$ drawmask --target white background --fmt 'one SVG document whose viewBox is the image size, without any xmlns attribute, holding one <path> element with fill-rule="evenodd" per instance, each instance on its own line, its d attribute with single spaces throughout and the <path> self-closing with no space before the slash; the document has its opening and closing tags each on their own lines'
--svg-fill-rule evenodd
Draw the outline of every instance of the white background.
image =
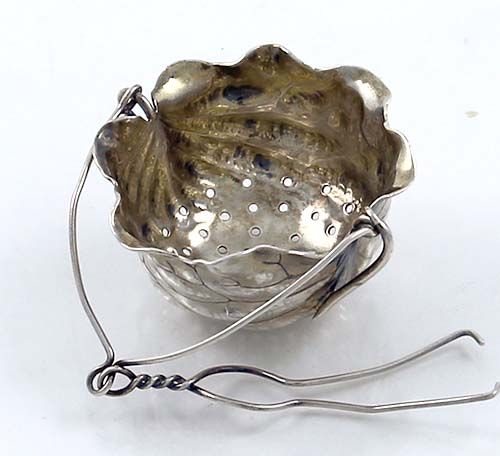
<svg viewBox="0 0 500 456">
<path fill-rule="evenodd" d="M 500 313 L 499 154 L 500 8 L 498 2 L 269 1 L 79 2 L 44 0 L 3 2 L 0 15 L 1 164 L 0 169 L 0 453 L 7 455 L 96 455 L 259 454 L 272 455 L 367 454 L 444 455 L 497 454 L 500 443 L 500 401 L 451 408 L 371 416 L 301 410 L 262 415 L 224 407 L 184 393 L 140 390 L 123 399 L 95 398 L 88 394 L 83 381 L 88 371 L 103 360 L 103 353 L 81 309 L 72 282 L 67 241 L 67 212 L 70 195 L 92 138 L 113 109 L 118 89 L 140 82 L 148 94 L 162 69 L 180 58 L 232 63 L 256 45 L 279 42 L 311 66 L 359 65 L 372 70 L 394 93 L 390 111 L 391 125 L 408 135 L 417 164 L 417 182 L 394 200 L 390 221 L 397 242 L 393 258 L 379 275 L 317 321 L 305 321 L 282 330 L 265 333 L 243 333 L 189 358 L 154 368 L 151 372 L 191 374 L 214 363 L 252 363 L 292 376 L 325 374 L 368 366 L 397 357 L 463 326 L 477 329 L 489 342 L 483 349 L 466 339 L 390 376 L 341 386 L 299 391 L 301 395 L 373 403 L 488 391 L 500 377 Z M 111 186 L 94 169 L 82 202 L 81 239 L 83 265 L 90 296 L 120 356 L 154 354 L 180 347 L 212 333 L 221 326 L 185 312 L 164 301 L 150 283 L 135 255 L 122 249 L 109 230 L 108 219 L 114 198 Z M 255 399 L 278 400 L 298 392 L 255 381 L 234 377 L 206 383 L 222 392 Z"/>
</svg>

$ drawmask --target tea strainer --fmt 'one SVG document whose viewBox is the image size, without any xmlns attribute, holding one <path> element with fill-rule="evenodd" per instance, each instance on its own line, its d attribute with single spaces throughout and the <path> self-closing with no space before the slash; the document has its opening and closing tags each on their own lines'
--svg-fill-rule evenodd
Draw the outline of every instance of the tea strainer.
<svg viewBox="0 0 500 456">
<path fill-rule="evenodd" d="M 120 92 L 118 107 L 100 131 L 87 158 L 70 206 L 70 245 L 75 279 L 81 302 L 105 350 L 107 360 L 90 373 L 86 384 L 94 395 L 122 396 L 136 389 L 165 388 L 174 391 L 189 391 L 209 399 L 252 410 L 275 410 L 303 406 L 372 413 L 467 403 L 491 399 L 499 392 L 499 384 L 490 392 L 467 396 L 375 405 L 365 405 L 313 399 L 297 399 L 276 403 L 249 402 L 221 395 L 201 387 L 199 382 L 210 376 L 226 373 L 250 374 L 292 387 L 322 385 L 368 377 L 402 366 L 464 336 L 483 344 L 481 337 L 471 330 L 458 331 L 400 360 L 365 370 L 315 378 L 291 379 L 251 366 L 225 365 L 208 368 L 192 376 L 135 374 L 131 367 L 170 361 L 212 344 L 245 327 L 266 329 L 285 325 L 304 317 L 315 317 L 374 275 L 388 261 L 392 248 L 392 235 L 385 221 L 391 197 L 405 189 L 415 176 L 412 157 L 405 137 L 387 127 L 386 108 L 391 93 L 375 75 L 354 66 L 321 71 L 308 67 L 279 46 L 266 45 L 251 52 L 235 65 L 218 65 L 195 61 L 182 61 L 168 67 L 159 77 L 149 102 L 138 85 Z M 201 315 L 230 322 L 225 329 L 189 347 L 168 354 L 139 359 L 116 360 L 114 350 L 89 301 L 83 283 L 78 254 L 76 226 L 78 202 L 93 161 L 113 184 L 118 198 L 112 217 L 113 231 L 124 247 L 138 252 L 155 285 L 178 304 Z M 124 376 L 128 383 L 122 388 L 113 387 L 117 376 Z"/>
</svg>

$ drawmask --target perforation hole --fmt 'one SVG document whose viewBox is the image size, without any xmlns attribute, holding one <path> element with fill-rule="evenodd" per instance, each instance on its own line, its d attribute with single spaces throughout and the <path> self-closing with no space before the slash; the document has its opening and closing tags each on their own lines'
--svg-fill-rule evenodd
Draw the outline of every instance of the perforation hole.
<svg viewBox="0 0 500 456">
<path fill-rule="evenodd" d="M 244 188 L 248 188 L 252 186 L 252 180 L 249 178 L 245 178 L 244 180 L 243 178 L 242 185 Z"/>
<path fill-rule="evenodd" d="M 346 203 L 343 205 L 343 209 L 345 214 L 350 215 L 354 212 L 356 208 L 355 204 L 351 202 L 352 203 Z"/>
<path fill-rule="evenodd" d="M 283 213 L 288 212 L 289 208 L 289 207 L 288 203 L 284 202 L 283 202 L 279 204 L 278 208 L 279 212 Z"/>
<path fill-rule="evenodd" d="M 192 252 L 192 251 L 189 247 L 185 247 L 182 249 L 182 253 L 183 255 L 188 257 L 191 256 Z"/>
<path fill-rule="evenodd" d="M 205 193 L 207 197 L 207 198 L 211 199 L 215 197 L 216 193 L 215 189 L 211 188 L 208 188 Z"/>
<path fill-rule="evenodd" d="M 224 222 L 226 222 L 230 220 L 231 218 L 231 214 L 227 211 L 222 211 L 219 215 L 220 220 Z"/>
<path fill-rule="evenodd" d="M 296 243 L 300 241 L 301 237 L 298 233 L 295 233 L 290 236 L 290 241 L 294 243 Z"/>
<path fill-rule="evenodd" d="M 256 203 L 253 203 L 249 204 L 248 208 L 249 212 L 254 213 L 256 213 L 257 212 L 259 208 L 257 204 Z"/>
<path fill-rule="evenodd" d="M 250 236 L 255 237 L 260 237 L 262 233 L 262 232 L 261 228 L 257 226 L 254 226 L 249 229 Z"/>
<path fill-rule="evenodd" d="M 182 216 L 187 216 L 189 214 L 189 210 L 188 208 L 184 206 L 180 206 L 178 210 L 178 213 Z"/>
<path fill-rule="evenodd" d="M 204 238 L 204 239 L 208 238 L 209 234 L 209 232 L 205 229 L 200 229 L 199 232 L 200 237 Z"/>
<path fill-rule="evenodd" d="M 311 218 L 314 222 L 315 221 L 319 220 L 320 215 L 319 212 L 315 211 L 311 214 Z"/>
<path fill-rule="evenodd" d="M 219 245 L 217 248 L 217 252 L 221 255 L 224 255 L 228 253 L 228 251 L 227 247 L 223 245 Z"/>
<path fill-rule="evenodd" d="M 321 188 L 321 193 L 326 196 L 330 194 L 332 191 L 332 186 L 329 184 L 323 184 Z"/>
<path fill-rule="evenodd" d="M 329 225 L 325 230 L 327 235 L 330 236 L 334 236 L 336 234 L 337 230 L 335 226 L 333 225 Z"/>
<path fill-rule="evenodd" d="M 294 185 L 294 181 L 291 177 L 287 176 L 282 178 L 282 182 L 283 186 L 287 187 L 288 188 L 293 186 Z"/>
<path fill-rule="evenodd" d="M 170 237 L 171 233 L 171 231 L 167 228 L 163 228 L 162 230 L 162 234 L 165 238 Z"/>
</svg>

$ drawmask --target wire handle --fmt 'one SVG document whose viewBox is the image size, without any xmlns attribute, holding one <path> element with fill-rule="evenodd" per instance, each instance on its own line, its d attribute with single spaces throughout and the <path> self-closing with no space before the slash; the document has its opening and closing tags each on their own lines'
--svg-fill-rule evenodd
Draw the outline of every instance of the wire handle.
<svg viewBox="0 0 500 456">
<path fill-rule="evenodd" d="M 132 366 L 160 363 L 184 356 L 221 340 L 249 324 L 278 302 L 291 294 L 317 275 L 348 247 L 361 238 L 380 236 L 383 242 L 383 248 L 377 259 L 356 277 L 334 292 L 332 302 L 348 294 L 371 277 L 385 265 L 392 251 L 392 237 L 389 227 L 368 207 L 354 230 L 312 267 L 283 290 L 248 314 L 217 333 L 188 347 L 166 354 L 145 358 L 115 361 L 115 351 L 90 302 L 84 286 L 78 251 L 77 230 L 77 218 L 79 201 L 94 158 L 94 151 L 91 147 L 80 175 L 70 204 L 69 230 L 70 252 L 75 281 L 79 297 L 85 312 L 105 351 L 106 360 L 90 372 L 87 378 L 87 387 L 93 395 L 123 396 L 137 389 L 168 389 L 172 391 L 188 391 L 211 400 L 246 409 L 264 411 L 281 410 L 293 407 L 317 407 L 356 412 L 372 413 L 459 404 L 487 400 L 496 396 L 500 388 L 500 383 L 490 392 L 468 396 L 376 405 L 365 405 L 313 399 L 296 399 L 275 403 L 265 403 L 249 402 L 220 395 L 200 387 L 198 383 L 207 377 L 227 373 L 237 373 L 255 376 L 292 387 L 324 385 L 362 378 L 386 372 L 411 362 L 459 338 L 467 336 L 473 338 L 480 346 L 484 343 L 479 335 L 469 330 L 458 331 L 412 354 L 393 362 L 369 369 L 323 377 L 304 379 L 290 379 L 256 367 L 237 365 L 215 366 L 202 371 L 188 379 L 177 374 L 169 376 L 162 375 L 136 374 L 128 368 Z M 143 94 L 140 86 L 135 85 L 120 92 L 119 101 L 109 120 L 115 120 L 122 114 L 131 115 L 134 105 L 140 105 L 149 121 L 156 115 L 155 108 Z M 128 379 L 127 385 L 118 389 L 112 389 L 117 375 L 122 375 Z M 322 313 L 326 308 L 320 308 L 317 314 Z"/>
</svg>

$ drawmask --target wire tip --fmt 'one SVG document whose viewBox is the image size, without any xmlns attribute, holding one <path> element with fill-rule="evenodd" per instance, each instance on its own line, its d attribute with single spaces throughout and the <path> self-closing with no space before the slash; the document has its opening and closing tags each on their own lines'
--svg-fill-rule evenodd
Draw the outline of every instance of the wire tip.
<svg viewBox="0 0 500 456">
<path fill-rule="evenodd" d="M 485 341 L 481 335 L 475 331 L 474 330 L 466 329 L 468 330 L 463 330 L 463 335 L 468 336 L 475 340 L 475 341 L 478 345 L 483 346 L 485 345 Z"/>
<path fill-rule="evenodd" d="M 500 382 L 497 382 L 494 387 L 491 393 L 491 397 L 493 398 L 497 396 L 500 392 Z"/>
</svg>

